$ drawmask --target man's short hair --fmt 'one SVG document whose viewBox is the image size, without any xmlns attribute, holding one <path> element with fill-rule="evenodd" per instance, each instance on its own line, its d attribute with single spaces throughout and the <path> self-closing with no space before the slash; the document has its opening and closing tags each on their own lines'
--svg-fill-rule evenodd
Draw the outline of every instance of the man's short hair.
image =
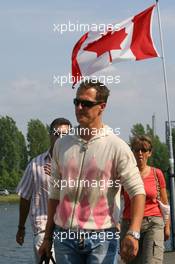
<svg viewBox="0 0 175 264">
<path fill-rule="evenodd" d="M 55 119 L 54 119 L 50 125 L 49 130 L 50 133 L 52 133 L 52 130 L 53 132 L 55 126 L 68 125 L 70 129 L 71 127 L 72 129 L 72 124 L 71 123 L 68 119 L 62 118 L 57 118 Z"/>
<path fill-rule="evenodd" d="M 77 94 L 80 90 L 84 89 L 88 89 L 93 88 L 96 90 L 96 100 L 99 101 L 103 102 L 107 102 L 108 97 L 110 93 L 109 89 L 102 83 L 98 81 L 90 79 L 82 82 L 81 83 L 77 90 Z"/>
</svg>

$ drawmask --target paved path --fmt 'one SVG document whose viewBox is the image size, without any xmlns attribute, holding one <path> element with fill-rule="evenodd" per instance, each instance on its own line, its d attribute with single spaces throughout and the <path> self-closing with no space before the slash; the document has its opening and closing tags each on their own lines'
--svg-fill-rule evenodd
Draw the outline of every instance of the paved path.
<svg viewBox="0 0 175 264">
<path fill-rule="evenodd" d="M 166 252 L 164 258 L 164 264 L 174 264 L 175 262 L 175 251 L 171 252 Z"/>
</svg>

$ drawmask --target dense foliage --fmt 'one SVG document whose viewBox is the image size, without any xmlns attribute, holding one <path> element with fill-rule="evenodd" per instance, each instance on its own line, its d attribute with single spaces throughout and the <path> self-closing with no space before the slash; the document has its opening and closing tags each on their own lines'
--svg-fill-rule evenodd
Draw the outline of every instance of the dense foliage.
<svg viewBox="0 0 175 264">
<path fill-rule="evenodd" d="M 28 147 L 27 149 L 25 137 L 17 127 L 15 121 L 11 117 L 7 116 L 5 117 L 0 117 L 0 188 L 15 188 L 20 179 L 28 161 L 35 156 L 36 156 L 47 149 L 49 145 L 49 141 L 47 129 L 39 120 L 31 120 L 28 124 L 28 131 L 27 135 L 28 143 Z"/>
</svg>

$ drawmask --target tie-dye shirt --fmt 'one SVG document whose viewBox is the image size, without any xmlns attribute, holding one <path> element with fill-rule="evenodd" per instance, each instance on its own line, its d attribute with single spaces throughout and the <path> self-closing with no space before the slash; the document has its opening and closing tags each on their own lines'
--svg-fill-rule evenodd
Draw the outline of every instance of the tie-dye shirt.
<svg viewBox="0 0 175 264">
<path fill-rule="evenodd" d="M 49 198 L 59 200 L 54 219 L 55 224 L 66 229 L 94 229 L 92 230 L 111 228 L 119 221 L 118 217 L 114 216 L 114 212 L 120 208 L 120 186 L 122 184 L 129 194 L 130 198 L 138 194 L 145 194 L 143 183 L 137 167 L 135 159 L 132 152 L 127 144 L 112 132 L 107 125 L 100 132 L 88 141 L 83 140 L 76 132 L 75 135 L 67 135 L 61 139 L 57 140 L 54 146 L 51 169 L 51 181 L 49 189 Z"/>
</svg>

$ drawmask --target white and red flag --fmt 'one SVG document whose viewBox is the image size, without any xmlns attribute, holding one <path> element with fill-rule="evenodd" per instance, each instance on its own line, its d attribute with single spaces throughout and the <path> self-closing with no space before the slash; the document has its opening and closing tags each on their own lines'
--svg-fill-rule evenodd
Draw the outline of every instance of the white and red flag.
<svg viewBox="0 0 175 264">
<path fill-rule="evenodd" d="M 115 26 L 107 29 L 107 30 L 104 34 L 100 31 L 90 31 L 84 34 L 76 44 L 73 49 L 72 56 L 72 77 L 74 84 L 81 80 L 82 77 L 91 75 L 98 71 L 103 69 L 107 67 L 114 62 L 118 62 L 126 60 L 141 60 L 149 58 L 157 57 L 159 56 L 154 46 L 152 38 L 151 29 L 153 12 L 155 5 L 152 6 L 140 13 L 135 16 L 125 20 L 119 24 L 115 24 Z"/>
</svg>

